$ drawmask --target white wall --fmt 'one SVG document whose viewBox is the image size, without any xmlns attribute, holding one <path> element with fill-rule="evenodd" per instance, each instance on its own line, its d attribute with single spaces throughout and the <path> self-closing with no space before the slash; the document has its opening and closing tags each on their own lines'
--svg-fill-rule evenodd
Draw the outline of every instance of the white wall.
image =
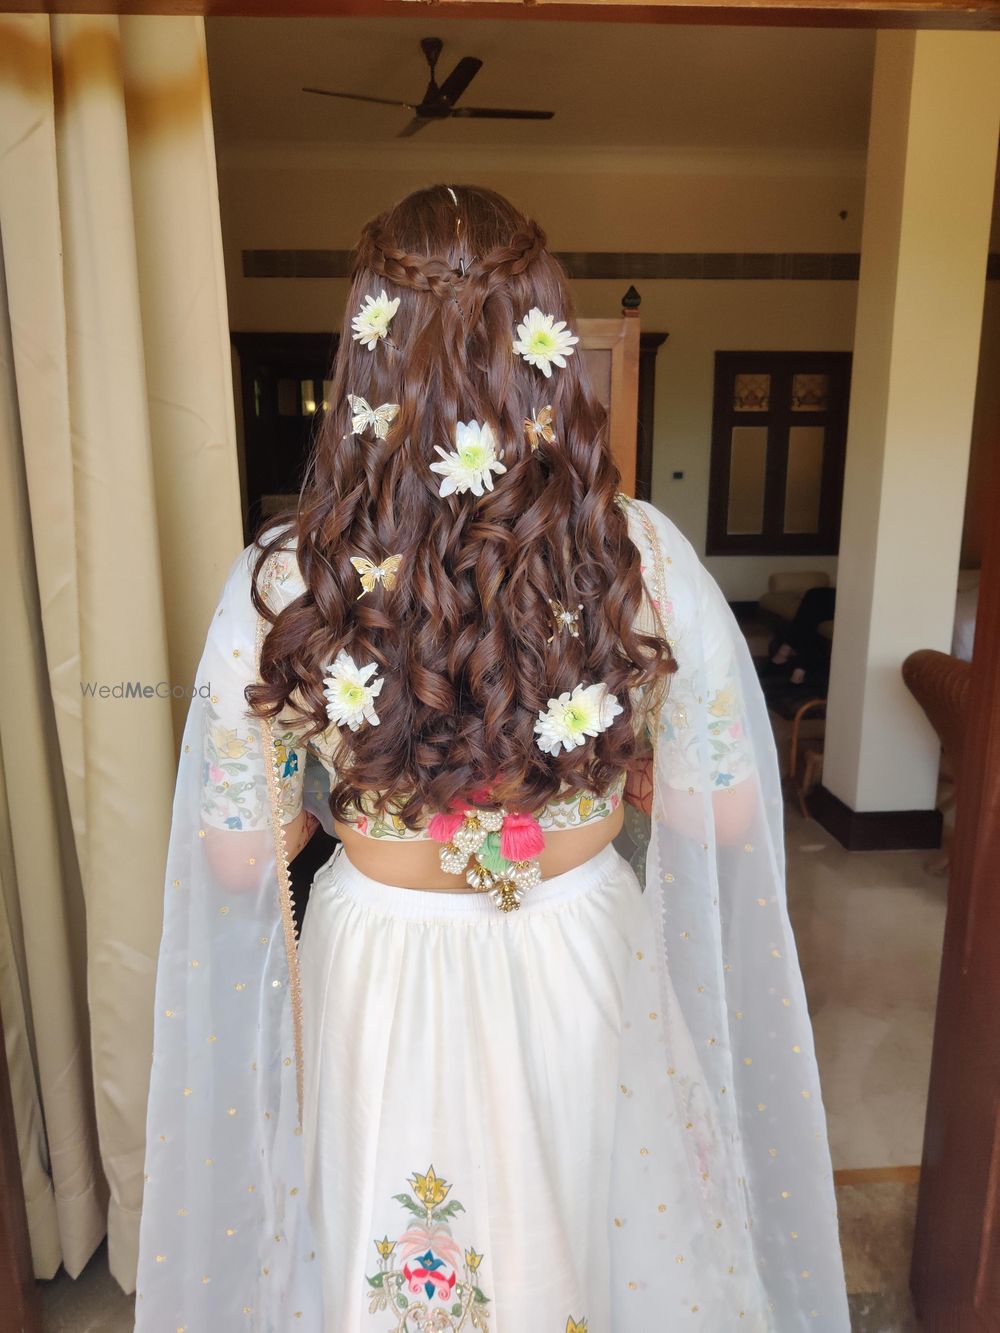
<svg viewBox="0 0 1000 1333">
<path fill-rule="evenodd" d="M 346 284 L 341 280 L 243 279 L 240 252 L 246 248 L 350 248 L 363 221 L 411 189 L 442 179 L 489 184 L 540 219 L 554 249 L 689 252 L 849 252 L 859 250 L 864 164 L 858 155 L 635 153 L 599 154 L 568 150 L 556 156 L 497 150 L 445 159 L 415 143 L 373 152 L 220 146 L 220 184 L 231 323 L 233 330 L 324 330 L 340 324 Z M 719 350 L 851 350 L 857 291 L 855 282 L 638 280 L 643 328 L 671 335 L 659 352 L 655 420 L 653 497 L 703 553 L 706 529 L 714 351 Z M 731 599 L 756 599 L 776 569 L 837 568 L 833 558 L 714 557 L 707 562 Z M 578 313 L 592 316 L 616 313 L 628 280 L 575 282 Z M 683 482 L 670 479 L 676 469 L 686 473 Z"/>
<path fill-rule="evenodd" d="M 900 664 L 916 649 L 950 650 L 983 319 L 984 283 L 1000 127 L 1000 34 L 882 31 L 877 39 L 852 407 L 848 436 L 837 625 L 831 668 L 823 784 L 854 811 L 931 810 L 935 802 L 940 743 L 901 679 Z"/>
</svg>

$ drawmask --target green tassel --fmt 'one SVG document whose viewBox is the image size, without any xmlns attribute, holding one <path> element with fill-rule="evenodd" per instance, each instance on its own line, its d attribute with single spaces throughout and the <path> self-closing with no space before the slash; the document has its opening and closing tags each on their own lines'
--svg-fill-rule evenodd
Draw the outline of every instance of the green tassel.
<svg viewBox="0 0 1000 1333">
<path fill-rule="evenodd" d="M 480 849 L 476 854 L 476 858 L 481 866 L 495 874 L 508 870 L 511 864 L 500 852 L 500 835 L 496 833 L 489 833 Z"/>
</svg>

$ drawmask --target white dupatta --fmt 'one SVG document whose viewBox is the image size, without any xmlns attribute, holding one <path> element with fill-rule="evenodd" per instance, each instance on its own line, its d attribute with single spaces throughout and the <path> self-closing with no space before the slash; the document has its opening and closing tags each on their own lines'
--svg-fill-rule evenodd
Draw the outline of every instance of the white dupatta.
<svg viewBox="0 0 1000 1333">
<path fill-rule="evenodd" d="M 608 1231 L 611 1254 L 613 1328 L 589 1333 L 664 1333 L 663 1276 L 676 1263 L 710 1255 L 719 1287 L 690 1305 L 691 1327 L 715 1333 L 739 1329 L 849 1333 L 827 1134 L 808 1011 L 785 901 L 780 783 L 769 722 L 748 650 L 721 593 L 676 527 L 649 505 L 630 500 L 628 510 L 651 602 L 680 663 L 655 725 L 654 797 L 645 867 L 645 947 L 638 949 L 626 999 Z M 331 829 L 323 773 L 289 732 L 248 712 L 244 699 L 267 627 L 249 601 L 253 549 L 234 562 L 210 628 L 182 743 L 166 875 L 164 924 L 158 971 L 136 1311 L 137 1333 L 276 1333 L 323 1328 L 317 1255 L 306 1206 L 300 1110 L 302 1079 L 297 949 L 282 828 L 303 799 Z M 275 610 L 297 596 L 303 587 L 291 548 L 272 554 L 261 589 Z M 686 1144 L 687 1173 L 668 1169 L 677 1135 Z M 678 1215 L 687 1229 L 687 1255 L 675 1253 Z M 501 1330 L 494 1333 L 560 1333 L 566 1330 Z"/>
</svg>

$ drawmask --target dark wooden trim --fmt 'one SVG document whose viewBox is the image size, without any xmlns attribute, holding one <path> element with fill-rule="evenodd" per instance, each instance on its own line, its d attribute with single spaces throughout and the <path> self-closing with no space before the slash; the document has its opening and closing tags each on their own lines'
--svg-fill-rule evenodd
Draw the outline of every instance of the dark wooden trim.
<svg viewBox="0 0 1000 1333">
<path fill-rule="evenodd" d="M 1000 0 L 772 0 L 764 6 L 753 0 L 650 0 L 646 3 L 608 3 L 604 0 L 563 3 L 558 0 L 523 0 L 519 5 L 506 0 L 489 3 L 484 0 L 436 0 L 428 6 L 441 18 L 506 19 L 529 21 L 567 21 L 805 27 L 1000 29 Z M 4 11 L 16 13 L 93 13 L 276 17 L 360 16 L 376 18 L 413 17 L 418 7 L 410 0 L 5 0 Z"/>
<path fill-rule="evenodd" d="M 780 351 L 716 351 L 715 359 L 709 493 L 705 550 L 707 555 L 837 555 L 838 549 L 852 354 L 848 352 Z M 784 533 L 783 522 L 789 428 L 793 425 L 814 425 L 827 427 L 818 529 L 816 533 Z M 736 424 L 768 428 L 762 533 L 758 534 L 729 534 L 728 529 L 731 445 L 731 430 Z M 783 404 L 790 399 L 790 380 L 794 371 L 829 373 L 832 383 L 832 405 L 827 412 L 797 412 Z M 734 412 L 732 404 L 734 376 L 741 371 L 771 375 L 771 404 L 767 412 Z"/>
<path fill-rule="evenodd" d="M 861 255 L 856 252 L 775 253 L 765 252 L 732 253 L 612 252 L 559 252 L 555 252 L 569 277 L 579 280 L 671 280 L 858 281 Z M 245 278 L 346 278 L 350 271 L 352 251 L 325 249 L 246 249 L 241 252 L 242 273 Z M 1000 252 L 990 252 L 987 262 L 986 280 L 1000 280 Z"/>
<path fill-rule="evenodd" d="M 262 496 L 277 491 L 297 494 L 309 453 L 311 436 L 320 419 L 289 418 L 280 420 L 275 414 L 273 396 L 264 402 L 263 423 L 258 421 L 254 402 L 254 382 L 259 372 L 271 391 L 279 378 L 322 378 L 329 374 L 339 340 L 339 334 L 326 332 L 238 332 L 229 335 L 238 355 L 240 372 L 238 391 L 242 400 L 242 438 L 239 444 L 242 453 L 246 483 L 244 502 L 244 536 L 248 543 L 254 536 L 262 517 L 260 502 Z M 277 485 L 277 474 L 282 474 L 285 483 Z M 291 437 L 278 438 L 287 429 Z"/>
<path fill-rule="evenodd" d="M 766 252 L 732 253 L 710 252 L 556 252 L 557 257 L 570 278 L 581 280 L 675 280 L 858 281 L 861 255 L 856 252 L 774 253 Z M 331 249 L 246 249 L 242 251 L 242 273 L 245 278 L 346 278 L 350 272 L 352 251 Z"/>
<path fill-rule="evenodd" d="M 847 849 L 853 851 L 932 849 L 940 847 L 943 821 L 939 810 L 917 810 L 862 812 L 854 811 L 825 787 L 821 785 L 813 791 L 808 802 L 812 816 Z"/>
<path fill-rule="evenodd" d="M 638 393 L 637 434 L 635 495 L 637 499 L 649 501 L 651 497 L 652 469 L 654 446 L 654 424 L 656 360 L 659 349 L 668 339 L 668 333 L 641 332 Z"/>
<path fill-rule="evenodd" d="M 920 1164 L 905 1165 L 864 1168 L 836 1168 L 833 1173 L 835 1186 L 851 1186 L 884 1183 L 918 1183 L 920 1178 Z"/>
<path fill-rule="evenodd" d="M 41 1304 L 39 1292 L 34 1279 L 19 1153 L 1 1016 L 0 1017 L 0 1301 L 3 1307 L 0 1317 L 2 1327 L 18 1333 L 41 1333 Z"/>
<path fill-rule="evenodd" d="M 917 1312 L 927 1333 L 953 1333 L 1000 1328 L 1000 1024 L 1000 895 L 997 891 L 1000 862 L 1000 523 L 986 527 L 961 767 L 958 773 L 956 815 L 925 1124 L 921 1176 L 910 1279 Z M 992 465 L 984 489 L 985 512 L 1000 513 L 1000 433 L 992 436 Z"/>
</svg>

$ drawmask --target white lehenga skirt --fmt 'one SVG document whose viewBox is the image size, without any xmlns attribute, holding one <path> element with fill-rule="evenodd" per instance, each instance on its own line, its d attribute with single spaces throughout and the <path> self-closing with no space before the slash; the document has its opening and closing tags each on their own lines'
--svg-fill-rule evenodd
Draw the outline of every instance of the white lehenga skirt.
<svg viewBox="0 0 1000 1333">
<path fill-rule="evenodd" d="M 659 1333 L 684 1318 L 709 1333 L 764 1328 L 753 1274 L 734 1282 L 731 1255 L 717 1245 L 691 1246 L 693 1219 L 681 1184 L 692 1176 L 680 1126 L 674 1136 L 676 1194 L 662 1206 L 658 1226 L 677 1230 L 669 1248 L 688 1259 L 669 1274 L 661 1324 L 631 1323 L 614 1296 L 613 1258 L 611 1189 L 625 986 L 644 932 L 640 886 L 629 864 L 610 846 L 584 865 L 532 888 L 517 913 L 501 914 L 485 894 L 420 891 L 380 884 L 355 870 L 340 848 L 314 879 L 300 944 L 305 1082 L 303 1121 L 307 1187 L 323 1275 L 324 1333 L 430 1333 L 464 1328 L 512 1333 Z"/>
</svg>

